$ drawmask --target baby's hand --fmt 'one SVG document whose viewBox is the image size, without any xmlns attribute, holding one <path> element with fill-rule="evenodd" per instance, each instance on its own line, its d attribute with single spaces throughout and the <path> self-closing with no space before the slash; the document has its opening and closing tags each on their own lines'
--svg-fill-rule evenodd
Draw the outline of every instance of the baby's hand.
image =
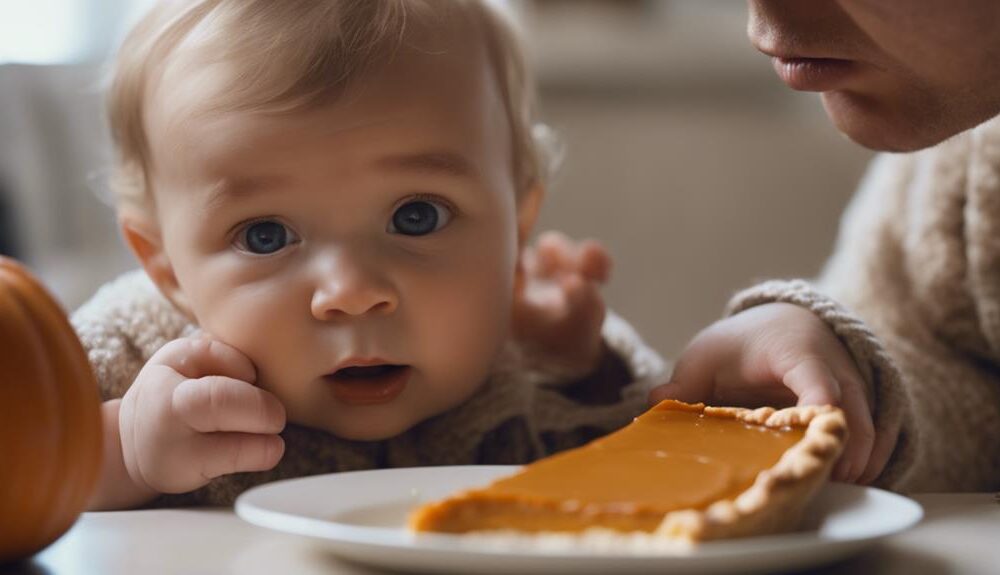
<svg viewBox="0 0 1000 575">
<path fill-rule="evenodd" d="M 845 413 L 849 429 L 848 443 L 833 475 L 836 480 L 869 482 L 879 475 L 892 449 L 874 450 L 873 402 L 860 374 L 846 349 L 824 322 L 808 310 L 791 304 L 773 303 L 752 308 L 715 323 L 698 334 L 679 358 L 670 382 L 653 390 L 650 395 L 651 402 L 669 398 L 692 402 L 754 407 L 765 405 L 777 406 L 830 404 L 839 406 Z"/>
<path fill-rule="evenodd" d="M 250 360 L 237 350 L 223 343 L 205 337 L 176 339 L 163 347 L 147 362 L 122 400 L 119 415 L 120 434 L 124 464 L 132 481 L 160 493 L 183 493 L 199 488 L 218 476 L 235 472 L 267 470 L 276 465 L 284 451 L 284 442 L 278 434 L 285 426 L 285 411 L 278 399 L 268 392 L 252 385 L 256 378 L 255 369 Z"/>
<path fill-rule="evenodd" d="M 605 304 L 599 288 L 609 279 L 612 262 L 607 250 L 598 242 L 591 240 L 575 242 L 559 232 L 546 232 L 540 236 L 536 247 L 525 250 L 519 263 L 523 272 L 523 278 L 515 292 L 513 312 L 513 335 L 538 361 L 557 368 L 568 377 L 584 376 L 592 372 L 600 362 L 603 350 L 601 330 L 605 315 Z"/>
</svg>

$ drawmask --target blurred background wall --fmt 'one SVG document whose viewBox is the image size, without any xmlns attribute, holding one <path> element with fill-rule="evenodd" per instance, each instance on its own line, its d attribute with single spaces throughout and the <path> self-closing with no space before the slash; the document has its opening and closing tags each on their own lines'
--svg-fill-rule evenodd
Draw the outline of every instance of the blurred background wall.
<svg viewBox="0 0 1000 575">
<path fill-rule="evenodd" d="M 558 132 L 566 148 L 566 158 L 549 194 L 539 227 L 603 240 L 615 256 L 614 277 L 606 292 L 610 305 L 634 323 L 654 347 L 674 357 L 693 334 L 718 317 L 726 300 L 737 290 L 765 277 L 815 276 L 830 251 L 841 212 L 872 155 L 842 138 L 826 121 L 817 96 L 790 92 L 775 77 L 767 59 L 753 51 L 745 37 L 746 4 L 738 0 L 511 0 L 522 21 L 539 82 L 544 120 Z M 119 240 L 111 210 L 100 201 L 111 157 L 102 117 L 100 93 L 101 65 L 129 23 L 149 4 L 149 0 L 0 0 L 0 251 L 27 260 L 70 309 L 78 305 L 106 280 L 135 265 Z"/>
</svg>

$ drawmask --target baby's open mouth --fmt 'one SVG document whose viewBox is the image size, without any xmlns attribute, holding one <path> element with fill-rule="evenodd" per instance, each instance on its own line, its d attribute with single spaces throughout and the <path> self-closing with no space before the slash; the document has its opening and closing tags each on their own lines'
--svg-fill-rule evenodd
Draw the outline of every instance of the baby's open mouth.
<svg viewBox="0 0 1000 575">
<path fill-rule="evenodd" d="M 343 368 L 333 373 L 332 375 L 333 379 L 360 380 L 376 378 L 407 368 L 403 365 L 381 364 L 382 365 L 362 366 L 355 366 Z"/>
<path fill-rule="evenodd" d="M 335 398 L 341 402 L 350 405 L 370 405 L 390 402 L 403 391 L 408 383 L 411 371 L 410 366 L 391 364 L 379 364 L 368 366 L 353 366 L 342 368 L 324 377 L 330 384 Z"/>
</svg>

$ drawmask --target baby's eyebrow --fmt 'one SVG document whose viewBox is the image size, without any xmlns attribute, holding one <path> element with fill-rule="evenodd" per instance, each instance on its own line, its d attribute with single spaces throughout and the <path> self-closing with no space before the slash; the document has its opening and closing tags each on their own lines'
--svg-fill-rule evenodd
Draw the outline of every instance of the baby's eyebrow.
<svg viewBox="0 0 1000 575">
<path fill-rule="evenodd" d="M 441 175 L 469 179 L 475 179 L 480 175 L 473 163 L 460 153 L 448 151 L 433 151 L 387 155 L 378 159 L 375 164 L 378 168 L 391 170 L 412 171 L 432 175 Z M 277 189 L 289 184 L 291 177 L 277 175 L 251 177 L 225 178 L 219 181 L 213 186 L 207 195 L 205 205 L 209 207 L 215 207 L 225 202 L 243 200 L 260 193 Z"/>
<path fill-rule="evenodd" d="M 468 159 L 459 153 L 448 151 L 433 151 L 392 155 L 386 156 L 378 160 L 377 164 L 379 168 L 415 171 L 431 174 L 438 174 L 463 178 L 474 178 L 478 176 L 478 171 Z"/>
<path fill-rule="evenodd" d="M 225 202 L 242 200 L 262 192 L 281 187 L 289 182 L 289 178 L 280 176 L 262 176 L 264 177 L 238 178 L 226 178 L 219 181 L 212 187 L 206 199 L 206 206 L 213 207 Z"/>
</svg>

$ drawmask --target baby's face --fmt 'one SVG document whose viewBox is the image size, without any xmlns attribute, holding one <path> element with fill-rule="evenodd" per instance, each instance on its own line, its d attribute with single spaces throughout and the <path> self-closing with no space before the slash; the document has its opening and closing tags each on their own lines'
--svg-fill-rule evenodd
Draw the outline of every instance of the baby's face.
<svg viewBox="0 0 1000 575">
<path fill-rule="evenodd" d="M 155 166 L 154 189 L 160 238 L 178 285 L 177 299 L 208 333 L 244 352 L 258 368 L 258 384 L 280 397 L 292 422 L 326 430 L 346 438 L 372 440 L 392 436 L 467 399 L 482 384 L 507 334 L 518 245 L 517 206 L 511 156 L 511 137 L 503 104 L 483 50 L 472 41 L 443 55 L 403 50 L 389 67 L 366 75 L 330 106 L 283 116 L 245 113 L 197 113 L 199 103 L 218 90 L 211 82 L 196 83 L 180 65 L 169 69 L 152 92 L 147 120 Z"/>
</svg>

